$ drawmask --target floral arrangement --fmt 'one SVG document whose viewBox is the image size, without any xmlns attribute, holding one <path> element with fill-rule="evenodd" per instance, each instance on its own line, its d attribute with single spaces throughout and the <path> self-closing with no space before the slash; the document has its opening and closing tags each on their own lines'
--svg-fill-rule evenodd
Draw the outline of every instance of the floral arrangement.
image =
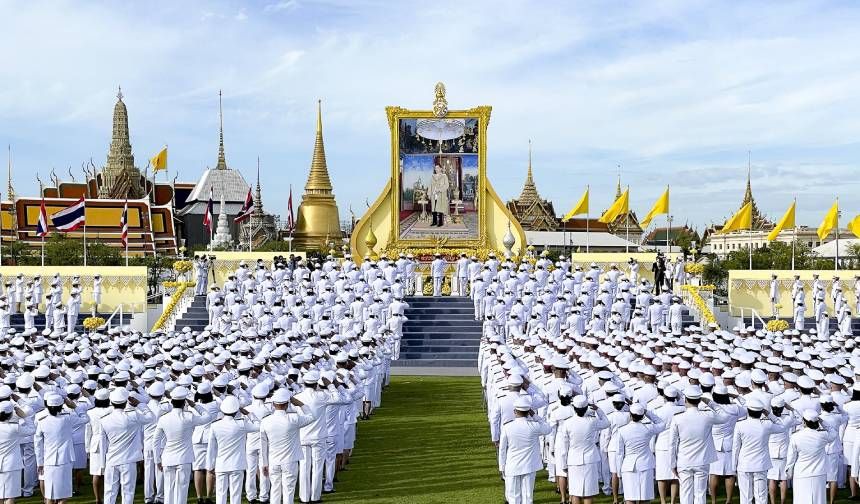
<svg viewBox="0 0 860 504">
<path fill-rule="evenodd" d="M 427 275 L 423 283 L 422 287 L 422 291 L 424 296 L 433 296 L 433 280 L 431 275 Z M 442 295 L 447 296 L 451 294 L 451 280 L 449 276 L 443 277 L 442 289 Z"/>
<path fill-rule="evenodd" d="M 163 287 L 168 288 L 178 288 L 181 284 L 185 284 L 190 287 L 192 287 L 196 286 L 196 282 L 192 281 L 188 282 L 176 281 L 164 281 L 166 282 L 162 282 Z"/>
<path fill-rule="evenodd" d="M 176 273 L 181 274 L 188 272 L 192 270 L 193 266 L 192 262 L 187 260 L 180 260 L 173 263 L 173 268 Z"/>
<path fill-rule="evenodd" d="M 769 321 L 768 321 L 766 325 L 766 329 L 771 332 L 785 331 L 790 327 L 787 321 L 779 319 L 774 319 Z"/>
<path fill-rule="evenodd" d="M 83 322 L 83 325 L 87 330 L 92 331 L 96 330 L 101 327 L 106 323 L 105 319 L 101 317 L 95 317 L 91 316 L 86 318 Z"/>
<path fill-rule="evenodd" d="M 701 317 L 704 322 L 709 324 L 717 322 L 715 316 L 708 306 L 704 299 L 699 295 L 699 290 L 713 290 L 713 286 L 704 286 L 700 287 L 689 285 L 684 285 L 681 289 L 689 293 L 690 298 Z"/>
<path fill-rule="evenodd" d="M 152 330 L 156 330 L 161 329 L 176 308 L 176 307 L 184 292 L 192 282 L 176 282 L 179 284 L 176 290 L 171 297 L 169 302 L 164 311 L 153 326 Z M 181 260 L 176 262 L 182 262 Z"/>
<path fill-rule="evenodd" d="M 692 262 L 684 264 L 684 271 L 689 274 L 693 275 L 698 276 L 702 275 L 704 271 L 704 265 L 700 263 L 693 263 Z"/>
</svg>

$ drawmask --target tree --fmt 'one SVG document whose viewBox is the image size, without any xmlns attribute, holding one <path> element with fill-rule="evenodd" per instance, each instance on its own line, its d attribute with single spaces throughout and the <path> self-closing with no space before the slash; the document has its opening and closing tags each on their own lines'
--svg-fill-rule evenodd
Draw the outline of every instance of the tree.
<svg viewBox="0 0 860 504">
<path fill-rule="evenodd" d="M 45 264 L 53 266 L 76 265 L 83 265 L 83 244 L 81 239 L 70 239 L 63 233 L 54 233 L 45 241 Z"/>
</svg>

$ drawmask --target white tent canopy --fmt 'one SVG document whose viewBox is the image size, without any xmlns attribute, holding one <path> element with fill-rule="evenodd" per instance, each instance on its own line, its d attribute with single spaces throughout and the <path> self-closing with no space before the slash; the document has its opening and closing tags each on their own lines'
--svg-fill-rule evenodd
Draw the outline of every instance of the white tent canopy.
<svg viewBox="0 0 860 504">
<path fill-rule="evenodd" d="M 812 249 L 812 252 L 816 254 L 820 257 L 829 258 L 836 258 L 836 241 L 835 239 Z M 850 247 L 856 244 L 860 244 L 860 239 L 852 238 L 840 238 L 838 241 L 838 250 L 841 264 L 841 258 L 847 258 L 851 253 Z"/>
</svg>

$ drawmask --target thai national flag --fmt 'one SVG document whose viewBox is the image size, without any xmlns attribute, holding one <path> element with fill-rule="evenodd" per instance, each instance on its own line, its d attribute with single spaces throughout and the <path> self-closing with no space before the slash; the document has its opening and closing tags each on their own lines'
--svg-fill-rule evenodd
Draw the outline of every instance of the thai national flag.
<svg viewBox="0 0 860 504">
<path fill-rule="evenodd" d="M 49 234 L 48 225 L 48 221 L 44 199 L 41 201 L 39 218 L 37 224 L 36 232 L 37 236 L 43 238 Z"/>
<path fill-rule="evenodd" d="M 57 230 L 65 232 L 73 231 L 82 225 L 85 225 L 85 201 L 82 196 L 76 203 L 52 215 L 51 220 L 53 225 Z"/>
<path fill-rule="evenodd" d="M 121 241 L 123 248 L 127 247 L 128 243 L 128 210 L 127 201 L 126 199 L 120 221 L 121 231 Z"/>
<path fill-rule="evenodd" d="M 247 195 L 239 214 L 235 217 L 234 222 L 240 222 L 248 218 L 251 214 L 253 210 L 253 199 L 250 187 L 249 187 Z"/>
<path fill-rule="evenodd" d="M 206 212 L 203 219 L 203 224 L 208 230 L 211 234 L 213 227 L 214 220 L 213 205 L 213 187 L 210 187 L 210 193 L 209 198 L 207 203 Z"/>
</svg>

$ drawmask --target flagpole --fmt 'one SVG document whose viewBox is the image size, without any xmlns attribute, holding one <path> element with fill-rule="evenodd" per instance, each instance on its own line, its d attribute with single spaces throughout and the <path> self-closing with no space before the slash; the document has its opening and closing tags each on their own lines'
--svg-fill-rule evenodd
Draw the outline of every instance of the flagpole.
<svg viewBox="0 0 860 504">
<path fill-rule="evenodd" d="M 83 235 L 83 242 L 84 262 L 83 266 L 86 267 L 87 265 L 87 253 L 86 230 L 86 209 L 85 198 L 84 200 L 84 212 Z"/>
<path fill-rule="evenodd" d="M 590 253 L 590 236 L 589 232 L 590 208 L 590 200 L 587 206 L 586 217 L 586 253 Z M 590 184 L 589 184 L 586 191 L 589 195 L 589 201 L 590 199 Z"/>
<path fill-rule="evenodd" d="M 748 244 L 749 254 L 749 270 L 752 270 L 752 249 L 753 245 L 752 240 L 752 232 L 751 225 L 748 229 L 749 245 Z"/>
<path fill-rule="evenodd" d="M 792 248 L 792 253 L 791 268 L 793 272 L 795 269 L 795 251 L 797 236 L 797 227 L 795 221 L 795 226 L 793 227 Z M 796 216 L 796 196 L 794 199 L 795 211 Z"/>
<path fill-rule="evenodd" d="M 836 233 L 835 237 L 836 247 L 834 270 L 838 272 L 839 266 L 838 262 L 839 260 L 839 217 L 838 196 L 836 199 L 836 225 L 835 227 Z"/>
<path fill-rule="evenodd" d="M 44 252 L 45 240 L 44 233 L 41 238 L 41 266 L 44 267 Z"/>
<path fill-rule="evenodd" d="M 626 238 L 625 238 L 627 243 L 625 245 L 625 253 L 629 253 L 629 207 L 627 211 L 625 214 L 625 229 L 626 227 L 625 234 Z"/>
<path fill-rule="evenodd" d="M 670 231 L 672 219 L 671 215 L 667 212 L 667 219 L 666 242 L 666 252 L 667 256 L 669 255 L 671 251 L 670 246 Z"/>
</svg>

